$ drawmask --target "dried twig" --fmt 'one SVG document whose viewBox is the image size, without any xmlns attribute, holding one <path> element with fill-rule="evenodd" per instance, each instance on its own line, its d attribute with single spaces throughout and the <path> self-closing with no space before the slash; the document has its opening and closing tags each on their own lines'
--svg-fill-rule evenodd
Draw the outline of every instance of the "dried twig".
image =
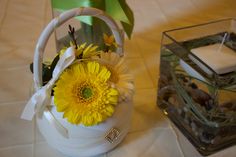
<svg viewBox="0 0 236 157">
<path fill-rule="evenodd" d="M 74 43 L 76 50 L 78 48 L 75 36 L 75 28 L 70 25 L 69 24 L 69 29 L 68 33 L 71 38 L 73 43 Z"/>
</svg>

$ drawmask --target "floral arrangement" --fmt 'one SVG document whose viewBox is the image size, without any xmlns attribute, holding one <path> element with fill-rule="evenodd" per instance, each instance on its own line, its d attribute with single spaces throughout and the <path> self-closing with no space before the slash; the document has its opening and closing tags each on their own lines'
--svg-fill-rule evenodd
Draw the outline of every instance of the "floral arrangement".
<svg viewBox="0 0 236 157">
<path fill-rule="evenodd" d="M 63 118 L 66 118 L 69 123 L 77 125 L 81 124 L 85 126 L 93 126 L 105 121 L 105 120 L 113 115 L 116 107 L 120 102 L 130 100 L 133 94 L 134 88 L 132 75 L 129 73 L 123 57 L 121 57 L 113 51 L 118 47 L 113 36 L 103 35 L 104 43 L 103 49 L 99 49 L 98 46 L 91 44 L 85 44 L 77 45 L 74 28 L 69 25 L 69 34 L 71 38 L 70 46 L 74 47 L 76 59 L 70 66 L 63 71 L 54 85 L 51 95 L 54 96 L 54 103 L 58 112 L 63 112 Z M 56 64 L 68 47 L 64 47 L 55 57 L 52 62 L 43 63 L 43 83 L 47 84 L 52 77 L 52 74 Z"/>
</svg>

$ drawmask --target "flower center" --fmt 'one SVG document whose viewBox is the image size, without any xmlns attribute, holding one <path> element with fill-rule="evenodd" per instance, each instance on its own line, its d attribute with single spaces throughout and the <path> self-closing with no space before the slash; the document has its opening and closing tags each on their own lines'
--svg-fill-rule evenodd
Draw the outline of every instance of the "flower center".
<svg viewBox="0 0 236 157">
<path fill-rule="evenodd" d="M 84 99 L 88 99 L 92 97 L 93 95 L 93 90 L 89 87 L 84 87 L 81 91 L 81 95 Z"/>
</svg>

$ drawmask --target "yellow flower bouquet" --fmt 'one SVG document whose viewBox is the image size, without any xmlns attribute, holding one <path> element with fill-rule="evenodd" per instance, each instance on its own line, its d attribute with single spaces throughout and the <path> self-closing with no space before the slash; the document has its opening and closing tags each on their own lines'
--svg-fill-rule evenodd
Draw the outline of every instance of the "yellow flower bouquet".
<svg viewBox="0 0 236 157">
<path fill-rule="evenodd" d="M 71 156 L 91 156 L 100 154 L 108 151 L 116 146 L 124 137 L 127 133 L 130 124 L 132 108 L 132 97 L 134 90 L 133 80 L 124 61 L 123 52 L 123 38 L 122 33 L 114 21 L 100 10 L 92 8 L 76 8 L 68 11 L 62 14 L 57 18 L 53 19 L 43 31 L 38 41 L 35 52 L 34 63 L 31 68 L 34 74 L 34 80 L 35 92 L 27 104 L 22 114 L 22 118 L 31 121 L 35 114 L 38 127 L 40 131 L 50 145 L 65 154 Z M 69 34 L 71 38 L 71 42 L 70 46 L 63 48 L 57 55 L 51 63 L 42 63 L 43 53 L 48 39 L 56 27 L 59 26 L 69 19 L 79 15 L 88 15 L 97 17 L 105 21 L 112 31 L 114 35 L 111 36 L 104 34 L 104 47 L 100 48 L 92 44 L 85 44 L 78 45 L 76 41 L 74 28 L 69 26 Z"/>
</svg>

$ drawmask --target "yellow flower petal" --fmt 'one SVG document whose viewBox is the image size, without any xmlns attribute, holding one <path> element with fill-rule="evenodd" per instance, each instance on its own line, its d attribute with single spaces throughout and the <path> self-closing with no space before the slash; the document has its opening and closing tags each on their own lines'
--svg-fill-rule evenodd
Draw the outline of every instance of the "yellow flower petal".
<svg viewBox="0 0 236 157">
<path fill-rule="evenodd" d="M 86 58 L 90 58 L 90 57 L 98 55 L 100 52 L 101 51 L 97 51 L 98 46 L 93 46 L 95 45 L 91 44 L 83 50 L 83 58 L 85 59 Z"/>
<path fill-rule="evenodd" d="M 99 71 L 99 64 L 96 62 L 90 62 L 86 65 L 88 65 L 88 72 L 91 73 L 96 73 L 96 75 Z"/>
<path fill-rule="evenodd" d="M 86 126 L 90 126 L 95 125 L 104 121 L 113 114 L 114 110 L 114 106 L 118 103 L 118 91 L 110 87 L 109 83 L 106 81 L 110 78 L 110 73 L 107 68 L 94 61 L 90 61 L 88 62 L 81 62 L 72 65 L 62 73 L 60 77 L 56 83 L 54 89 L 54 102 L 58 112 L 63 112 L 63 117 L 67 119 L 69 123 L 76 124 L 82 124 Z"/>
<path fill-rule="evenodd" d="M 104 67 L 103 66 L 99 74 L 98 73 L 98 77 L 103 78 L 104 81 L 107 81 L 110 77 L 110 71 L 106 70 L 108 69 Z"/>
</svg>

